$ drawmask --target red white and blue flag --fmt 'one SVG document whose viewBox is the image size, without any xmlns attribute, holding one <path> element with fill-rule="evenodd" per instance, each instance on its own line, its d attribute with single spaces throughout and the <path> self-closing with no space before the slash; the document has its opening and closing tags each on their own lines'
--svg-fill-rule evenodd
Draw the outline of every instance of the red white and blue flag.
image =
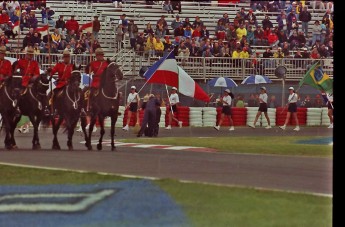
<svg viewBox="0 0 345 227">
<path fill-rule="evenodd" d="M 153 83 L 164 84 L 176 87 L 181 94 L 200 100 L 207 102 L 211 101 L 210 100 L 209 96 L 182 68 L 178 66 L 173 52 L 171 52 L 153 64 L 144 74 L 144 76 L 148 83 Z"/>
</svg>

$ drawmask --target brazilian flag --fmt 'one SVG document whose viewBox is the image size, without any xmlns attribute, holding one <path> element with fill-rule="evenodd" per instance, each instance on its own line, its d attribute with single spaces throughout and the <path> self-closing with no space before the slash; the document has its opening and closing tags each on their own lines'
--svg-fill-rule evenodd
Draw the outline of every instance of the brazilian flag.
<svg viewBox="0 0 345 227">
<path fill-rule="evenodd" d="M 310 68 L 303 78 L 299 83 L 299 86 L 302 86 L 303 83 L 307 84 L 319 90 L 322 90 L 328 92 L 332 92 L 333 90 L 333 81 L 323 70 L 320 64 L 320 62 L 317 62 Z"/>
</svg>

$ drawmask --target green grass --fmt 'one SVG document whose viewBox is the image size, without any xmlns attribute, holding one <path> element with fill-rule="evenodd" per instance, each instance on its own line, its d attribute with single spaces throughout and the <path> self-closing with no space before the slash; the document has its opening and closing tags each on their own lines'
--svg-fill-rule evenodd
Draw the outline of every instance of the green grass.
<svg viewBox="0 0 345 227">
<path fill-rule="evenodd" d="M 315 156 L 318 157 L 332 157 L 333 146 L 325 145 L 297 144 L 296 141 L 301 140 L 316 139 L 325 137 L 313 137 L 309 136 L 299 137 L 285 137 L 283 138 L 274 136 L 264 137 L 217 137 L 209 138 L 177 137 L 155 138 L 125 139 L 118 140 L 122 142 L 131 142 L 151 144 L 156 144 L 180 146 L 192 146 L 212 148 L 219 150 L 217 151 L 232 153 L 247 153 L 266 154 L 289 155 Z"/>
<path fill-rule="evenodd" d="M 177 181 L 168 179 L 155 181 L 155 183 L 172 196 L 185 212 L 193 226 L 200 227 L 207 227 L 212 226 L 223 227 L 234 226 L 255 227 L 286 226 L 325 227 L 332 226 L 332 199 L 324 197 L 310 195 L 258 190 L 255 189 L 207 185 L 195 183 L 181 183 Z M 0 185 L 35 185 L 58 184 L 91 184 L 103 182 L 112 182 L 126 179 L 126 178 L 108 175 L 101 175 L 94 173 L 82 173 L 66 171 L 47 170 L 0 165 L 1 176 L 0 181 Z"/>
</svg>

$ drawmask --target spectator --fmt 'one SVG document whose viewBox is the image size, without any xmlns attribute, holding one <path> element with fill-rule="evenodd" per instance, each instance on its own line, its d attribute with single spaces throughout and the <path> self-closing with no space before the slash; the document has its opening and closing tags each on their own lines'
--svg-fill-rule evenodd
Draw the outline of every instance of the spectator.
<svg viewBox="0 0 345 227">
<path fill-rule="evenodd" d="M 310 58 L 315 59 L 320 59 L 321 57 L 318 51 L 318 48 L 317 47 L 313 47 L 312 52 L 311 50 Z"/>
<path fill-rule="evenodd" d="M 38 24 L 38 21 L 36 17 L 35 18 L 35 14 L 34 11 L 31 11 L 28 18 L 27 23 L 28 28 L 32 28 L 36 29 Z"/>
<path fill-rule="evenodd" d="M 276 33 L 275 32 L 271 32 L 268 36 L 268 44 L 272 47 L 274 47 L 278 45 L 279 41 L 279 39 Z"/>
<path fill-rule="evenodd" d="M 258 28 L 254 31 L 254 45 L 258 45 L 263 46 L 267 45 L 268 43 L 267 39 L 264 38 L 264 33 L 260 25 L 256 27 Z"/>
<path fill-rule="evenodd" d="M 198 27 L 202 27 L 204 24 L 202 20 L 201 20 L 199 16 L 196 16 L 194 21 L 192 25 L 192 28 L 195 29 Z"/>
<path fill-rule="evenodd" d="M 327 43 L 326 47 L 328 48 L 329 56 L 329 57 L 333 57 L 333 41 L 331 40 Z"/>
<path fill-rule="evenodd" d="M 242 18 L 239 12 L 237 12 L 235 16 L 234 21 L 237 21 L 238 25 L 243 24 L 244 24 L 244 20 L 245 21 L 243 17 Z"/>
<path fill-rule="evenodd" d="M 120 25 L 121 23 L 122 27 L 121 25 L 123 32 L 123 33 L 127 33 L 128 29 L 128 20 L 126 18 L 126 14 L 122 14 L 121 16 L 120 14 L 120 20 L 119 18 L 118 25 Z"/>
<path fill-rule="evenodd" d="M 273 55 L 273 57 L 276 58 L 284 58 L 284 53 L 282 52 L 282 48 L 280 47 L 279 46 L 277 50 Z"/>
<path fill-rule="evenodd" d="M 328 49 L 325 44 L 321 44 L 320 49 L 319 47 L 318 51 L 320 55 L 320 58 L 325 58 L 329 57 L 329 54 Z"/>
<path fill-rule="evenodd" d="M 247 30 L 245 29 L 243 24 L 242 23 L 238 29 L 236 29 L 237 39 L 237 41 L 240 41 L 242 38 L 242 36 L 246 36 L 247 34 Z"/>
<path fill-rule="evenodd" d="M 180 19 L 179 15 L 176 15 L 176 19 L 171 22 L 171 28 L 174 30 L 180 26 L 180 24 L 184 23 L 180 20 Z"/>
<path fill-rule="evenodd" d="M 133 19 L 132 19 L 130 20 L 129 21 L 128 29 L 129 35 L 131 48 L 135 49 L 136 43 L 136 39 L 138 35 L 138 28 L 136 24 L 135 24 Z"/>
<path fill-rule="evenodd" d="M 150 35 L 148 34 L 154 35 L 154 31 L 153 30 L 150 22 L 146 24 L 146 28 L 144 30 L 144 35 L 146 36 Z"/>
<path fill-rule="evenodd" d="M 292 24 L 295 23 L 296 23 L 297 19 L 296 15 L 294 10 L 290 12 L 287 16 L 287 33 L 291 35 L 290 32 L 292 28 Z M 296 24 L 295 25 L 296 27 Z"/>
<path fill-rule="evenodd" d="M 191 37 L 192 35 L 193 30 L 192 30 L 190 26 L 188 25 L 184 30 L 184 35 L 182 36 L 187 37 Z"/>
<path fill-rule="evenodd" d="M 278 20 L 277 18 L 278 26 L 279 30 L 285 31 L 283 32 L 286 34 L 288 34 L 288 22 L 286 16 L 286 15 L 284 12 Z"/>
<path fill-rule="evenodd" d="M 324 107 L 324 103 L 323 100 L 319 94 L 318 93 L 315 97 L 314 105 L 312 105 L 316 108 L 320 108 Z"/>
<path fill-rule="evenodd" d="M 201 38 L 207 38 L 208 40 L 209 36 L 209 31 L 205 25 L 202 26 L 201 34 Z"/>
<path fill-rule="evenodd" d="M 42 39 L 40 37 L 38 32 L 34 32 L 34 34 L 31 38 L 31 43 L 35 44 L 36 43 L 40 44 L 42 41 Z"/>
<path fill-rule="evenodd" d="M 62 34 L 62 33 L 65 29 L 65 22 L 63 18 L 63 15 L 60 15 L 58 20 L 56 21 L 55 28 L 59 29 L 60 34 Z"/>
<path fill-rule="evenodd" d="M 239 12 L 240 15 L 243 19 L 246 15 L 245 8 L 243 7 L 242 7 Z"/>
<path fill-rule="evenodd" d="M 71 30 L 74 30 L 75 34 L 77 34 L 78 36 L 79 32 L 79 25 L 78 21 L 75 20 L 75 16 L 73 15 L 72 15 L 70 20 L 66 21 L 65 26 L 65 27 L 67 31 L 68 34 Z"/>
<path fill-rule="evenodd" d="M 167 11 L 167 13 L 173 14 L 173 9 L 172 4 L 170 0 L 165 0 L 163 3 L 163 9 Z"/>
<path fill-rule="evenodd" d="M 53 16 L 55 13 L 56 12 L 52 10 L 48 7 L 46 7 L 46 13 L 47 21 L 45 21 L 45 23 L 49 22 L 47 23 L 51 26 L 49 27 L 55 27 L 55 21 L 53 20 Z"/>
<path fill-rule="evenodd" d="M 302 101 L 301 102 L 300 106 L 305 108 L 309 108 L 314 106 L 313 105 L 312 101 L 310 97 L 310 95 L 306 95 L 304 100 Z"/>
<path fill-rule="evenodd" d="M 298 38 L 298 47 L 301 48 L 305 46 L 307 42 L 306 39 L 305 35 L 303 31 L 299 31 L 297 36 Z"/>
<path fill-rule="evenodd" d="M 308 27 L 308 23 L 311 21 L 312 17 L 310 13 L 309 11 L 308 13 L 308 7 L 306 6 L 304 6 L 302 11 L 301 11 L 299 15 L 299 19 L 302 23 L 302 30 L 304 33 L 306 38 L 307 36 L 308 38 L 308 31 L 309 31 Z"/>
<path fill-rule="evenodd" d="M 136 39 L 136 49 L 135 47 L 136 52 L 137 52 L 141 55 L 143 54 L 146 41 L 144 35 L 144 33 L 143 32 L 139 33 L 139 34 Z"/>
<path fill-rule="evenodd" d="M 85 48 L 82 46 L 81 42 L 78 42 L 76 45 L 76 47 L 73 53 L 79 55 L 84 53 L 85 52 Z"/>
<path fill-rule="evenodd" d="M 221 20 L 224 25 L 231 22 L 230 21 L 230 20 L 227 13 L 224 13 L 222 18 L 219 19 L 220 22 Z"/>
<path fill-rule="evenodd" d="M 270 17 L 267 15 L 266 14 L 264 21 L 263 19 L 262 24 L 263 30 L 266 30 L 267 27 L 271 29 L 273 28 L 273 24 L 270 20 Z"/>
<path fill-rule="evenodd" d="M 146 44 L 144 49 L 145 51 L 149 56 L 149 57 L 153 57 L 155 55 L 154 42 L 154 37 L 151 35 L 149 35 L 147 39 Z"/>
<path fill-rule="evenodd" d="M 277 108 L 279 105 L 277 101 L 275 96 L 273 95 L 272 95 L 268 103 L 268 107 L 271 108 Z"/>
<path fill-rule="evenodd" d="M 94 50 L 98 49 L 96 48 L 101 48 L 101 46 L 98 40 L 96 39 L 94 39 L 92 45 L 91 44 L 92 52 L 94 52 Z"/>
<path fill-rule="evenodd" d="M 94 39 L 97 39 L 98 41 L 98 36 L 101 26 L 99 19 L 98 21 L 98 16 L 96 16 L 98 15 L 94 16 L 94 18 L 92 26 L 92 32 Z"/>
<path fill-rule="evenodd" d="M 200 49 L 201 48 L 197 47 L 195 43 L 192 43 L 192 46 L 190 50 L 190 56 L 193 57 L 199 57 L 201 56 Z"/>
<path fill-rule="evenodd" d="M 156 55 L 162 57 L 163 55 L 164 48 L 164 44 L 162 42 L 159 37 L 155 37 L 154 41 L 154 45 L 155 53 Z"/>
<path fill-rule="evenodd" d="M 289 37 L 288 41 L 290 44 L 290 48 L 291 50 L 294 49 L 294 48 L 299 46 L 299 39 L 296 31 L 293 31 L 292 35 Z"/>
<path fill-rule="evenodd" d="M 177 10 L 180 15 L 182 11 L 181 6 L 181 1 L 175 0 L 171 2 L 172 8 L 173 10 Z"/>
<path fill-rule="evenodd" d="M 186 28 L 188 26 L 192 27 L 192 25 L 188 17 L 187 16 L 183 22 L 183 28 Z"/>
<path fill-rule="evenodd" d="M 282 47 L 282 51 L 285 57 L 291 56 L 290 55 L 290 50 L 289 43 L 288 42 L 284 42 Z"/>
<path fill-rule="evenodd" d="M 279 43 L 279 47 L 280 46 L 282 47 L 284 43 L 288 41 L 288 39 L 286 33 L 282 30 L 280 30 L 278 34 Z"/>
<path fill-rule="evenodd" d="M 163 27 L 162 30 L 163 28 L 163 36 L 162 36 L 163 38 L 166 34 L 169 35 L 169 30 L 167 22 L 165 19 L 165 17 L 163 14 L 160 19 L 157 21 L 157 25 L 160 23 L 162 23 Z"/>
<path fill-rule="evenodd" d="M 192 37 L 193 38 L 197 41 L 199 41 L 199 39 L 200 39 L 202 34 L 201 33 L 201 28 L 202 27 L 198 26 L 193 30 Z"/>
<path fill-rule="evenodd" d="M 317 19 L 314 23 L 314 26 L 312 30 L 312 41 L 311 46 L 313 46 L 315 44 L 316 40 L 320 40 L 321 39 L 321 35 L 322 29 L 319 21 Z"/>
<path fill-rule="evenodd" d="M 249 24 L 253 26 L 257 26 L 256 27 L 258 26 L 258 21 L 257 23 L 256 17 L 253 13 L 253 11 L 251 8 L 248 12 L 248 13 L 244 19 L 249 21 Z"/>
<path fill-rule="evenodd" d="M 164 39 L 163 43 L 164 47 L 164 51 L 165 51 L 171 47 L 172 43 L 169 36 L 165 36 Z"/>
<path fill-rule="evenodd" d="M 184 31 L 183 26 L 181 23 L 180 26 L 174 30 L 174 36 L 177 37 L 183 37 L 184 35 Z"/>
<path fill-rule="evenodd" d="M 250 95 L 249 99 L 247 103 L 248 103 L 248 107 L 258 107 L 259 105 L 258 101 L 255 95 L 256 94 L 250 94 Z"/>
<path fill-rule="evenodd" d="M 309 59 L 310 57 L 310 53 L 309 53 L 307 48 L 305 47 L 301 49 L 304 51 L 301 53 L 301 54 L 304 59 Z"/>
<path fill-rule="evenodd" d="M 188 60 L 190 53 L 189 49 L 185 46 L 185 42 L 181 42 L 180 46 L 179 44 L 178 52 L 178 56 L 181 57 L 182 61 L 182 65 L 184 66 Z"/>
<path fill-rule="evenodd" d="M 298 60 L 294 60 L 293 63 L 294 67 L 297 68 L 302 68 L 303 66 L 303 62 L 301 60 L 303 57 L 301 53 L 300 49 L 298 49 L 295 54 L 294 56 L 295 57 L 293 58 Z"/>
<path fill-rule="evenodd" d="M 119 53 L 120 49 L 122 49 L 123 45 L 124 35 L 123 26 L 122 24 L 118 24 L 118 26 L 116 30 L 116 34 L 115 38 L 116 44 L 116 48 Z"/>
<path fill-rule="evenodd" d="M 156 26 L 156 28 L 155 35 L 159 37 L 157 38 L 163 38 L 166 34 L 166 29 L 165 29 L 162 21 L 159 21 Z"/>
<path fill-rule="evenodd" d="M 26 34 L 23 40 L 23 43 L 22 50 L 24 50 L 26 46 L 27 48 L 28 45 L 32 45 L 31 39 L 31 35 L 29 34 L 30 33 Z"/>
</svg>

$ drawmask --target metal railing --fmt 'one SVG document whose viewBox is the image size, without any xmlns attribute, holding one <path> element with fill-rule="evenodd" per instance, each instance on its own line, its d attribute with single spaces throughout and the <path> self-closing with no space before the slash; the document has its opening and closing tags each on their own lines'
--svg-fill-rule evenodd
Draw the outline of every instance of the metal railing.
<svg viewBox="0 0 345 227">
<path fill-rule="evenodd" d="M 176 56 L 177 64 L 183 68 L 193 79 L 206 81 L 212 78 L 222 76 L 231 78 L 235 80 L 242 80 L 247 76 L 253 74 L 264 75 L 268 76 L 271 80 L 281 80 L 275 76 L 275 69 L 281 65 L 287 67 L 286 81 L 298 81 L 303 78 L 308 69 L 317 59 L 304 59 L 284 58 L 280 59 L 272 58 L 259 58 L 235 59 L 228 57 L 187 57 Z M 121 66 L 126 77 L 137 77 L 139 74 L 139 70 L 144 66 L 152 66 L 160 57 L 147 57 L 145 54 L 139 55 L 132 50 L 123 49 L 115 55 L 111 59 Z M 49 56 L 46 52 L 39 54 L 35 54 L 34 59 L 38 61 L 42 70 L 44 70 L 62 60 L 62 54 L 50 54 L 50 63 L 49 60 Z M 71 61 L 77 65 L 81 65 L 83 69 L 90 61 L 95 59 L 95 54 L 84 53 L 79 55 L 71 54 Z M 323 67 L 324 72 L 333 78 L 333 59 L 329 58 L 318 59 Z M 10 53 L 6 56 L 16 58 L 24 58 L 26 54 L 22 53 Z"/>
</svg>

